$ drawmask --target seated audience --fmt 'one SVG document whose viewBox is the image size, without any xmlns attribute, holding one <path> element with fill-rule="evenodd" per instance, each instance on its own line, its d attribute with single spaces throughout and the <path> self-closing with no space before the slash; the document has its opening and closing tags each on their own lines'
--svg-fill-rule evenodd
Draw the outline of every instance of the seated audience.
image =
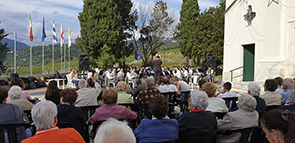
<svg viewBox="0 0 295 143">
<path fill-rule="evenodd" d="M 136 140 L 134 134 L 132 133 L 132 129 L 128 126 L 126 122 L 121 122 L 115 119 L 111 118 L 110 118 L 102 124 L 98 130 L 94 140 L 94 143 L 136 143 Z"/>
<path fill-rule="evenodd" d="M 109 118 L 122 119 L 136 119 L 137 117 L 137 116 L 136 112 L 131 111 L 124 106 L 122 106 L 115 103 L 117 103 L 118 95 L 116 91 L 112 89 L 108 89 L 103 92 L 102 97 L 104 103 L 103 105 L 96 109 L 95 113 L 91 116 L 90 120 L 89 120 L 91 124 L 94 124 L 95 122 L 108 120 Z"/>
<path fill-rule="evenodd" d="M 162 83 L 158 88 L 158 89 L 160 92 L 161 93 L 171 92 L 175 92 L 179 95 L 181 94 L 178 90 L 174 84 L 170 84 L 169 79 L 168 77 L 163 77 L 162 82 Z"/>
<path fill-rule="evenodd" d="M 134 104 L 134 102 L 133 98 L 131 94 L 127 94 L 126 92 L 127 86 L 125 82 L 124 81 L 120 81 L 116 86 L 116 90 L 118 93 L 118 97 L 117 104 Z"/>
<path fill-rule="evenodd" d="M 257 83 L 249 83 L 248 86 L 248 94 L 252 95 L 256 100 L 257 101 L 257 105 L 255 109 L 258 112 L 262 113 L 266 112 L 266 105 L 264 99 L 263 99 L 259 97 L 261 88 L 260 87 Z"/>
<path fill-rule="evenodd" d="M 47 143 L 62 142 L 81 143 L 85 143 L 85 142 L 81 136 L 76 130 L 72 128 L 68 128 L 60 129 L 56 126 L 58 120 L 57 119 L 57 108 L 55 104 L 53 102 L 49 101 L 44 101 L 37 103 L 32 109 L 32 118 L 34 122 L 34 124 L 37 130 L 36 134 L 33 137 L 23 140 L 22 143 Z"/>
<path fill-rule="evenodd" d="M 285 91 L 284 90 L 282 87 L 282 85 L 283 79 L 281 77 L 277 77 L 273 79 L 276 80 L 278 84 L 277 89 L 273 92 L 279 94 L 280 94 Z"/>
<path fill-rule="evenodd" d="M 77 91 L 78 95 L 78 97 L 74 105 L 77 107 L 90 106 L 98 105 L 97 98 L 102 90 L 102 89 L 98 83 L 97 82 L 95 77 L 92 77 L 92 79 L 95 84 L 95 88 L 89 88 L 85 80 L 83 79 L 79 80 L 79 90 Z"/>
<path fill-rule="evenodd" d="M 190 91 L 190 87 L 189 86 L 186 82 L 182 81 L 179 81 L 179 78 L 175 76 L 174 76 L 170 79 L 173 84 L 176 85 L 177 89 L 181 92 L 183 92 Z"/>
<path fill-rule="evenodd" d="M 141 80 L 141 84 L 138 86 L 137 87 L 134 92 L 134 97 L 137 97 L 141 90 L 142 91 L 146 90 L 146 88 L 145 81 L 147 77 L 146 75 L 144 76 L 143 76 Z"/>
<path fill-rule="evenodd" d="M 60 104 L 60 96 L 59 94 L 61 90 L 57 87 L 57 82 L 55 80 L 51 80 L 53 81 L 50 81 L 47 87 L 47 89 L 45 93 L 45 99 L 51 101 L 57 105 Z"/>
<path fill-rule="evenodd" d="M 200 91 L 204 91 L 202 89 L 203 84 L 207 83 L 206 82 L 206 80 L 202 79 L 198 81 L 199 89 Z"/>
<path fill-rule="evenodd" d="M 76 100 L 78 96 L 77 91 L 71 88 L 66 88 L 60 92 L 60 103 L 57 107 L 58 112 L 57 117 L 59 123 L 81 123 L 86 121 L 86 120 L 82 111 L 81 108 L 73 106 L 73 104 Z"/>
<path fill-rule="evenodd" d="M 284 110 L 288 110 L 292 112 L 295 112 L 295 90 L 291 91 L 291 92 L 289 96 L 289 101 L 287 101 L 285 105 L 281 105 L 278 109 Z"/>
<path fill-rule="evenodd" d="M 227 130 L 234 130 L 258 126 L 258 120 L 259 116 L 257 112 L 255 109 L 257 103 L 254 97 L 251 96 L 247 94 L 241 94 L 243 95 L 239 96 L 238 103 L 238 110 L 233 112 L 228 112 L 223 118 L 218 120 L 218 129 L 226 131 Z M 221 143 L 225 143 L 229 142 L 230 143 L 234 143 L 239 142 L 241 135 L 240 133 L 234 133 L 228 136 L 222 135 L 220 135 L 218 133 L 216 141 Z"/>
<path fill-rule="evenodd" d="M 15 78 L 17 77 L 13 78 L 12 78 L 9 84 L 9 88 L 13 86 L 13 85 L 17 85 L 22 88 L 23 91 L 22 92 L 21 99 L 33 100 L 30 95 L 28 91 L 24 91 L 25 87 L 24 81 L 20 78 Z"/>
<path fill-rule="evenodd" d="M 270 106 L 281 105 L 281 97 L 283 97 L 279 94 L 273 92 L 277 89 L 278 85 L 277 81 L 276 81 L 273 79 L 267 79 L 264 84 L 264 89 L 265 93 L 258 96 L 261 98 L 265 100 L 265 102 L 266 106 Z"/>
<path fill-rule="evenodd" d="M 218 92 L 217 97 L 221 98 L 225 98 L 236 97 L 238 96 L 234 93 L 231 93 L 230 91 L 232 87 L 232 84 L 229 82 L 227 82 L 223 84 L 223 89 L 219 94 Z"/>
<path fill-rule="evenodd" d="M 289 95 L 292 90 L 294 90 L 294 83 L 293 79 L 289 78 L 285 78 L 282 83 L 284 91 L 284 92 L 281 93 L 282 97 L 281 101 L 281 105 L 284 105 L 289 99 Z"/>
<path fill-rule="evenodd" d="M 191 96 L 188 100 L 188 108 L 191 112 L 186 112 L 182 114 L 178 121 L 179 123 L 179 136 L 180 140 L 186 136 L 201 133 L 208 133 L 213 132 L 217 130 L 217 123 L 215 115 L 211 112 L 209 111 L 205 111 L 208 105 L 208 99 L 207 94 L 203 91 L 191 91 Z"/>
<path fill-rule="evenodd" d="M 266 134 L 266 137 L 269 142 L 276 143 L 294 143 L 295 141 L 295 135 L 294 137 L 295 129 L 295 113 L 287 110 L 283 111 L 281 110 L 275 109 L 266 113 L 261 119 L 261 124 L 263 132 Z"/>
<path fill-rule="evenodd" d="M 152 120 L 144 118 L 139 125 L 133 132 L 136 138 L 139 143 L 154 142 L 163 142 L 178 139 L 178 123 L 176 119 L 171 119 L 167 116 L 168 108 L 169 108 L 167 99 L 161 95 L 157 95 L 149 101 L 149 107 L 151 112 L 153 116 Z"/>
<path fill-rule="evenodd" d="M 9 103 L 15 104 L 17 105 L 23 110 L 31 110 L 34 105 L 32 103 L 25 99 L 20 99 L 20 98 L 22 94 L 22 89 L 18 86 L 15 85 L 11 87 L 8 93 L 10 100 L 6 102 Z"/>
<path fill-rule="evenodd" d="M 209 103 L 207 109 L 206 107 L 206 111 L 210 111 L 214 113 L 217 112 L 217 113 L 221 113 L 228 112 L 228 109 L 226 105 L 224 100 L 223 99 L 214 97 L 215 91 L 216 93 L 216 88 L 214 84 L 209 82 L 208 82 L 204 84 L 203 83 L 202 89 L 207 93 L 208 97 L 208 101 Z"/>
<path fill-rule="evenodd" d="M 182 74 L 180 70 L 179 71 L 178 67 L 174 66 L 173 69 L 173 76 L 175 76 L 179 79 L 182 79 Z"/>
<path fill-rule="evenodd" d="M 24 113 L 20 108 L 18 105 L 14 104 L 5 103 L 7 102 L 8 94 L 8 89 L 4 87 L 0 87 L 0 124 L 9 124 L 22 123 L 26 122 L 24 120 Z M 24 128 L 20 128 L 16 130 L 19 135 L 18 140 L 19 142 L 26 137 L 26 134 Z"/>
</svg>

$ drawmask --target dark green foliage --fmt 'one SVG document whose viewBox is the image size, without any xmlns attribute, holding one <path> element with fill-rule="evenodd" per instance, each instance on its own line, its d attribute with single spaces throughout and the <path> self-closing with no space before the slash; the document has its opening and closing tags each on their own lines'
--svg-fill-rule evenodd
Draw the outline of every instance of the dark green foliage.
<svg viewBox="0 0 295 143">
<path fill-rule="evenodd" d="M 6 68 L 7 67 L 3 65 L 3 62 L 6 60 L 7 56 L 6 58 L 8 51 L 9 53 L 9 48 L 7 47 L 7 43 L 3 44 L 0 42 L 0 74 L 2 74 L 2 70 L 3 72 Z M 5 37 L 9 34 L 5 34 L 5 33 L 4 29 L 0 29 L 0 41 Z"/>
</svg>

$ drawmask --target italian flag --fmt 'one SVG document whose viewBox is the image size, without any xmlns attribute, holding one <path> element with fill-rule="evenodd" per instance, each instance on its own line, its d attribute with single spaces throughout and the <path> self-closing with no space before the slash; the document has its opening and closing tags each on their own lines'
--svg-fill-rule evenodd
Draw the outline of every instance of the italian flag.
<svg viewBox="0 0 295 143">
<path fill-rule="evenodd" d="M 30 12 L 29 18 L 30 32 L 30 33 L 29 37 L 32 42 L 33 40 L 32 26 L 31 15 L 31 14 Z"/>
</svg>

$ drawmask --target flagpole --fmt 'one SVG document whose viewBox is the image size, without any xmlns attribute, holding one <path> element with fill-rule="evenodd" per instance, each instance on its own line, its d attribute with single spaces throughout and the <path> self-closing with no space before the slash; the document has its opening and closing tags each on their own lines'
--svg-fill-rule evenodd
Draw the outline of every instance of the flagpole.
<svg viewBox="0 0 295 143">
<path fill-rule="evenodd" d="M 64 44 L 64 73 L 66 73 L 66 44 Z"/>
<path fill-rule="evenodd" d="M 32 40 L 30 43 L 30 75 L 32 75 Z"/>
<path fill-rule="evenodd" d="M 62 73 L 62 66 L 63 68 L 62 64 L 63 58 L 62 59 L 63 54 L 62 51 L 63 53 L 62 47 L 61 45 L 60 49 L 61 57 L 61 68 L 60 73 Z"/>
<path fill-rule="evenodd" d="M 41 43 L 43 43 L 42 48 L 42 74 L 44 74 L 44 41 Z"/>
<path fill-rule="evenodd" d="M 69 50 L 68 54 L 69 60 L 69 65 L 68 63 L 69 67 L 69 70 L 71 70 L 70 65 L 70 47 L 69 45 Z"/>
<path fill-rule="evenodd" d="M 54 41 L 53 39 L 52 52 L 52 74 L 54 74 Z"/>
<path fill-rule="evenodd" d="M 14 73 L 18 72 L 17 71 L 16 64 L 16 40 L 17 36 L 16 35 L 16 31 L 14 34 Z"/>
</svg>

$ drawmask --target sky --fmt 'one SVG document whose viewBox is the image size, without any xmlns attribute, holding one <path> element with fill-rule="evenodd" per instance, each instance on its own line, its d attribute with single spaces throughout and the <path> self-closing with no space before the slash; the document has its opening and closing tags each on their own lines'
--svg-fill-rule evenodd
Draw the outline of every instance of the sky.
<svg viewBox="0 0 295 143">
<path fill-rule="evenodd" d="M 61 22 L 62 22 L 65 40 L 67 42 L 68 25 L 70 25 L 71 30 L 71 38 L 73 43 L 76 37 L 80 35 L 80 24 L 78 18 L 79 13 L 83 11 L 83 0 L 0 0 L 0 29 L 4 28 L 5 32 L 8 34 L 7 38 L 11 39 L 15 38 L 12 33 L 17 33 L 17 40 L 29 45 L 30 44 L 29 35 L 29 15 L 31 11 L 32 24 L 34 40 L 32 41 L 33 46 L 38 45 L 42 45 L 41 41 L 42 21 L 43 16 L 45 16 L 45 30 L 47 36 L 45 40 L 45 45 L 52 44 L 52 27 L 53 19 L 55 19 L 55 24 L 58 41 L 60 41 L 61 26 Z M 175 14 L 176 20 L 179 20 L 179 13 L 181 9 L 182 0 L 164 0 L 162 1 L 167 2 L 168 8 Z M 200 9 L 203 10 L 209 7 L 217 6 L 220 0 L 198 0 Z M 132 0 L 135 6 L 139 5 L 144 4 L 152 5 L 157 0 Z"/>
</svg>

